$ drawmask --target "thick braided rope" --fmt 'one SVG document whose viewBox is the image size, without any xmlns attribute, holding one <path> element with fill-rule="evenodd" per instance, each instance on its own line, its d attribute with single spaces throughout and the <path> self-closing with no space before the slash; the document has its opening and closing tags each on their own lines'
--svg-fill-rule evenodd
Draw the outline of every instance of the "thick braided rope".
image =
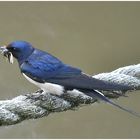
<svg viewBox="0 0 140 140">
<path fill-rule="evenodd" d="M 10 100 L 8 100 L 0 101 L 0 125 L 10 125 L 21 122 L 21 121 L 29 119 L 34 119 L 42 117 L 54 112 L 58 112 L 65 111 L 70 109 L 74 109 L 76 107 L 81 105 L 82 104 L 88 104 L 93 103 L 97 100 L 91 98 L 91 97 L 85 95 L 71 94 L 66 94 L 61 97 L 56 96 L 44 93 L 41 93 L 39 90 L 38 92 L 24 95 L 21 95 Z M 93 76 L 94 78 L 101 79 L 105 81 L 122 84 L 123 85 L 127 85 L 134 88 L 135 90 L 139 90 L 140 88 L 140 64 L 136 64 L 138 65 L 132 65 L 120 68 L 114 71 L 107 73 L 103 73 Z M 105 96 L 109 97 L 110 98 L 117 98 L 125 94 L 124 93 L 123 91 L 113 91 L 111 92 L 103 92 Z"/>
</svg>

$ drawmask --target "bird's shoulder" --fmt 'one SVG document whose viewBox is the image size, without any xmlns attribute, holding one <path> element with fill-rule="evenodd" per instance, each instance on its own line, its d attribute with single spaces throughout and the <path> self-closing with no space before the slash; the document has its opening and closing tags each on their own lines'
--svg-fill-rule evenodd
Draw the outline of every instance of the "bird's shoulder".
<svg viewBox="0 0 140 140">
<path fill-rule="evenodd" d="M 80 74 L 81 72 L 81 70 L 77 68 L 71 66 L 63 63 L 62 61 L 50 54 L 46 52 L 37 49 L 20 65 L 21 72 L 30 74 L 31 75 L 43 77 L 46 79 L 50 78 L 54 78 L 56 76 L 63 77 L 69 75 L 73 75 Z"/>
</svg>

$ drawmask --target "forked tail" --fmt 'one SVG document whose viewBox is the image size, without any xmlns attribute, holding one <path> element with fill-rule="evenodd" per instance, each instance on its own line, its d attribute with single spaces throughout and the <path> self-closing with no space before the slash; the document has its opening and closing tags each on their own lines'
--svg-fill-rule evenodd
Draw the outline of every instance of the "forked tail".
<svg viewBox="0 0 140 140">
<path fill-rule="evenodd" d="M 93 90 L 95 91 L 91 93 L 90 91 L 90 94 L 86 94 L 89 96 L 94 97 L 101 100 L 106 102 L 112 105 L 117 107 L 122 110 L 127 112 L 135 116 L 140 118 L 140 114 L 136 112 L 125 107 L 123 107 L 110 100 L 106 97 L 99 91 L 97 90 Z"/>
</svg>

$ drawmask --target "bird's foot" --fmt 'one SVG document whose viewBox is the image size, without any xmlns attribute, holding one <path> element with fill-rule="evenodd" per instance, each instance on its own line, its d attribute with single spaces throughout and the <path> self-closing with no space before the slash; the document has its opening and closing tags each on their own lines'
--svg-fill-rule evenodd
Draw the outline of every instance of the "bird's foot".
<svg viewBox="0 0 140 140">
<path fill-rule="evenodd" d="M 36 93 L 41 93 L 45 92 L 41 89 L 40 89 L 35 92 Z"/>
</svg>

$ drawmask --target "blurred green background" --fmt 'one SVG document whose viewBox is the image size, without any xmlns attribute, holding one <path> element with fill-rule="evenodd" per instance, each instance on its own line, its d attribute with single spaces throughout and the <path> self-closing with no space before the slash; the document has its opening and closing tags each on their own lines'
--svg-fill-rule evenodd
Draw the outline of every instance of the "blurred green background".
<svg viewBox="0 0 140 140">
<path fill-rule="evenodd" d="M 140 41 L 140 2 L 96 2 L 98 1 L 90 2 L 51 2 L 0 2 L 0 45 L 4 45 L 16 40 L 25 40 L 31 42 L 35 47 L 49 52 L 56 56 L 68 64 L 81 68 L 84 72 L 92 75 L 103 72 L 108 72 L 123 66 L 139 63 Z M 29 120 L 13 126 L 0 127 L 0 138 L 140 138 L 140 119 L 107 104 L 103 103 L 95 103 L 95 104 L 83 107 L 76 111 L 70 111 L 59 113 L 55 113 L 43 118 L 35 120 Z M 5 61 L 1 55 L 0 58 L 0 100 L 10 99 L 16 96 L 37 90 L 35 86 L 31 84 L 22 77 L 18 68 L 17 61 L 12 65 Z M 130 94 L 128 98 L 121 98 L 116 102 L 134 110 L 140 113 L 140 92 L 134 92 L 136 93 Z"/>
</svg>

